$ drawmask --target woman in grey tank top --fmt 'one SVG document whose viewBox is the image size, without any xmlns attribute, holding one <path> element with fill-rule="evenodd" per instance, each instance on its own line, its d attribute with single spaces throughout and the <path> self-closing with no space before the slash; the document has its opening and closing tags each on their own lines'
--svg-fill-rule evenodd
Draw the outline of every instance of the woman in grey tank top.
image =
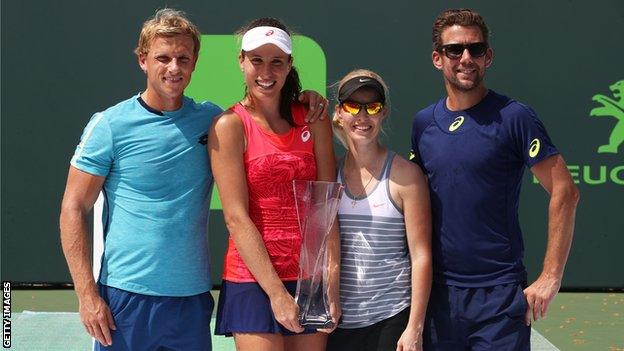
<svg viewBox="0 0 624 351">
<path fill-rule="evenodd" d="M 369 70 L 356 70 L 346 75 L 339 83 L 336 109 L 333 116 L 334 134 L 338 137 L 347 150 L 338 170 L 338 180 L 346 187 L 339 208 L 341 247 L 341 274 L 340 297 L 342 309 L 342 322 L 329 338 L 327 350 L 421 350 L 423 324 L 431 283 L 431 220 L 428 188 L 423 174 L 418 167 L 381 145 L 378 138 L 383 122 L 389 113 L 388 89 L 380 76 Z"/>
</svg>

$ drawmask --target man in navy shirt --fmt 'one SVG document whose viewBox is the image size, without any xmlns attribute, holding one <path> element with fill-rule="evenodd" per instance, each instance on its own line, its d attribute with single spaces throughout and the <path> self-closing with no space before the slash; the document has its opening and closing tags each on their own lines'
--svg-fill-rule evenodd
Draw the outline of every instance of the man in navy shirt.
<svg viewBox="0 0 624 351">
<path fill-rule="evenodd" d="M 447 96 L 415 115 L 412 132 L 412 160 L 422 167 L 429 179 L 433 217 L 433 248 L 434 280 L 424 332 L 425 350 L 528 350 L 530 346 L 530 323 L 545 315 L 549 304 L 559 290 L 572 239 L 576 206 L 580 196 L 563 159 L 551 141 L 544 127 L 532 109 L 521 103 L 487 89 L 483 79 L 487 68 L 492 63 L 493 52 L 488 43 L 488 29 L 480 15 L 469 9 L 453 9 L 440 13 L 433 27 L 433 65 L 443 73 Z M 527 287 L 527 274 L 522 262 L 524 249 L 518 217 L 519 194 L 525 165 L 529 168 L 550 196 L 548 234 L 548 243 L 542 271 L 537 280 Z"/>
</svg>

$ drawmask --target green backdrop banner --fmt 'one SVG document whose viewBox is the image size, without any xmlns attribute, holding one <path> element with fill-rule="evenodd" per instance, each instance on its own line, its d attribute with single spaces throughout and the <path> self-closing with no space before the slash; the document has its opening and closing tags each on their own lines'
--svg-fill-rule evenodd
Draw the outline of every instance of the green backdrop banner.
<svg viewBox="0 0 624 351">
<path fill-rule="evenodd" d="M 441 75 L 431 64 L 431 25 L 438 12 L 458 4 L 452 1 L 381 3 L 373 0 L 321 2 L 259 1 L 220 2 L 196 1 L 81 1 L 45 2 L 30 0 L 1 1 L 1 243 L 2 279 L 20 282 L 70 282 L 70 278 L 59 243 L 58 214 L 70 157 L 88 117 L 144 89 L 145 79 L 133 54 L 142 22 L 165 4 L 186 11 L 204 34 L 199 64 L 187 93 L 198 99 L 208 99 L 226 108 L 242 96 L 242 81 L 237 66 L 238 43 L 232 33 L 254 17 L 273 16 L 282 19 L 300 35 L 295 42 L 294 63 L 299 69 L 305 86 L 332 96 L 331 84 L 354 68 L 371 68 L 382 75 L 391 88 L 392 112 L 384 142 L 400 154 L 408 155 L 411 119 L 415 112 L 440 98 L 444 93 Z M 465 3 L 482 13 L 490 27 L 495 59 L 486 76 L 488 87 L 534 107 L 564 157 L 581 192 L 574 242 L 563 284 L 568 288 L 624 288 L 624 275 L 620 257 L 624 242 L 624 77 L 621 62 L 624 55 L 624 40 L 620 39 L 624 25 L 624 2 L 617 0 L 573 1 L 564 0 L 519 2 L 511 4 L 476 0 Z M 532 280 L 540 271 L 546 242 L 548 196 L 528 171 L 522 190 L 520 211 L 526 251 L 526 263 Z M 213 257 L 213 275 L 218 282 L 227 235 L 217 201 L 212 205 L 209 241 Z"/>
</svg>

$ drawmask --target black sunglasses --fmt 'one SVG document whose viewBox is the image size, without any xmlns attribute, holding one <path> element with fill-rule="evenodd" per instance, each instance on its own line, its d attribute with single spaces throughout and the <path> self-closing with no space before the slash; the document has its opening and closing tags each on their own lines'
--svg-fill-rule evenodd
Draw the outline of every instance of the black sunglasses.
<svg viewBox="0 0 624 351">
<path fill-rule="evenodd" d="M 442 45 L 440 51 L 444 53 L 449 59 L 459 59 L 467 48 L 470 54 L 474 58 L 478 58 L 484 56 L 488 48 L 488 44 L 483 42 L 476 42 L 478 43 L 462 44 L 450 44 Z"/>
</svg>

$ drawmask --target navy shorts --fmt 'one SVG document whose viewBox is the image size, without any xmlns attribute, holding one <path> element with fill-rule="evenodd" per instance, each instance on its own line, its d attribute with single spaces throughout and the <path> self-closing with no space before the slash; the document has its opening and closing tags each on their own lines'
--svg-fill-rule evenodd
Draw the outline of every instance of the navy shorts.
<svg viewBox="0 0 624 351">
<path fill-rule="evenodd" d="M 424 350 L 490 350 L 521 351 L 530 350 L 530 334 L 531 328 L 525 324 L 524 320 L 528 305 L 522 289 L 525 284 L 513 283 L 480 288 L 467 288 L 437 284 L 433 284 L 428 307 L 423 335 Z"/>
<path fill-rule="evenodd" d="M 307 328 L 300 334 L 293 333 L 281 325 L 275 318 L 272 311 L 269 298 L 257 282 L 240 283 L 230 282 L 224 280 L 220 292 L 217 311 L 215 331 L 215 335 L 219 335 L 232 336 L 233 333 L 269 333 L 273 334 L 278 333 L 286 336 L 317 333 L 316 329 Z M 294 297 L 296 290 L 297 281 L 285 281 L 284 284 L 289 293 Z"/>
<path fill-rule="evenodd" d="M 106 347 L 95 341 L 94 350 L 130 350 L 134 351 L 149 350 L 176 350 L 211 351 L 211 343 L 210 321 L 215 302 L 209 292 L 187 297 L 150 296 L 130 292 L 111 287 L 100 285 L 100 294 L 110 307 L 117 330 L 111 330 L 112 346 Z"/>
<path fill-rule="evenodd" d="M 349 329 L 344 329 L 339 327 L 330 334 L 329 334 L 326 351 L 378 351 L 395 350 L 398 342 L 409 321 L 410 308 L 409 306 L 396 315 L 366 327 Z"/>
</svg>

